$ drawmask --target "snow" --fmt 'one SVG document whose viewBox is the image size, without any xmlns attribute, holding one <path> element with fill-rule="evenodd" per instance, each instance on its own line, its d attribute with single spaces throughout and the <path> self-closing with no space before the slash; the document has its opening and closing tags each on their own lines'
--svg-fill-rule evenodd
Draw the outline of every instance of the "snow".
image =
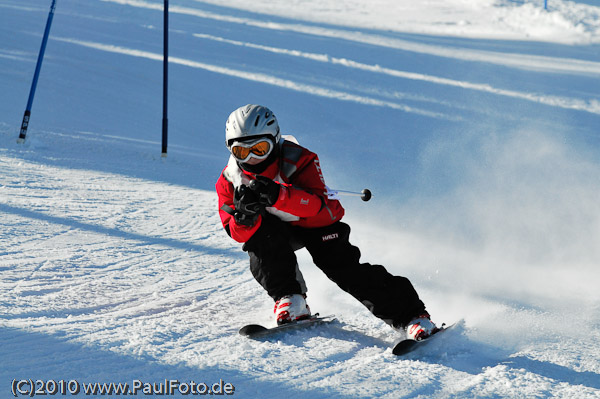
<svg viewBox="0 0 600 399">
<path fill-rule="evenodd" d="M 343 26 L 399 32 L 492 39 L 533 40 L 567 43 L 597 43 L 600 26 L 598 19 L 600 13 L 594 0 L 574 2 L 568 1 L 548 1 L 549 5 L 548 10 L 543 10 L 544 0 L 425 0 L 417 2 L 380 0 L 372 0 L 368 2 L 357 0 L 347 0 L 343 2 L 312 0 L 273 1 L 259 0 L 251 2 L 240 0 L 228 0 L 227 6 L 257 12 L 285 17 L 292 15 L 296 19 Z M 224 3 L 216 0 L 193 0 L 196 2 L 220 5 Z M 128 3 L 133 0 L 118 0 L 123 3 Z"/>
<path fill-rule="evenodd" d="M 542 0 L 312 1 L 170 1 L 169 157 L 160 158 L 162 96 L 162 0 L 58 0 L 25 145 L 16 142 L 50 3 L 31 0 L 2 0 L 0 12 L 0 393 L 8 398 L 13 380 L 27 380 L 161 384 L 166 380 L 235 386 L 234 396 L 245 398 L 380 398 L 521 397 L 600 398 L 600 201 L 600 89 L 600 7 L 595 0 L 577 1 Z M 412 280 L 435 321 L 458 324 L 422 351 L 397 359 L 389 348 L 400 336 L 323 276 L 303 249 L 297 255 L 309 288 L 308 301 L 313 311 L 337 315 L 338 323 L 256 342 L 237 335 L 237 329 L 247 323 L 271 323 L 272 302 L 249 274 L 246 253 L 222 231 L 216 209 L 215 182 L 229 156 L 224 145 L 224 122 L 231 110 L 248 103 L 266 104 L 277 114 L 282 130 L 319 154 L 327 184 L 334 189 L 359 191 L 368 186 L 375 194 L 370 202 L 344 197 L 353 241 L 366 259 Z M 73 397 L 110 397 L 82 392 Z"/>
</svg>

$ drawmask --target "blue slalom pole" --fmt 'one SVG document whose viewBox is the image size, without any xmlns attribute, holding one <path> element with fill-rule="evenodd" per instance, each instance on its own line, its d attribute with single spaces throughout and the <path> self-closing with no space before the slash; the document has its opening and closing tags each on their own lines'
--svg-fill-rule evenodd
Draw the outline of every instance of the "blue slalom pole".
<svg viewBox="0 0 600 399">
<path fill-rule="evenodd" d="M 544 0 L 544 9 L 547 10 L 547 0 Z"/>
<path fill-rule="evenodd" d="M 24 115 L 18 140 L 16 141 L 22 144 L 25 140 L 31 112 L 32 105 L 38 80 L 44 55 L 47 42 L 56 4 L 56 0 L 52 0 L 41 46 L 38 56 L 37 62 L 26 108 Z"/>
<path fill-rule="evenodd" d="M 167 114 L 168 108 L 168 41 L 168 0 L 164 0 L 164 11 L 163 54 L 163 107 L 162 130 L 162 150 L 161 157 L 167 157 L 168 130 L 168 118 Z"/>
</svg>

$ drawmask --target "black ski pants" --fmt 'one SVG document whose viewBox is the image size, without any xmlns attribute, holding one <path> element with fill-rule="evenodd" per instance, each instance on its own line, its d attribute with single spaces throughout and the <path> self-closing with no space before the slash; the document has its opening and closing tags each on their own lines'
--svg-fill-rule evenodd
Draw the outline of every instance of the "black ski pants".
<svg viewBox="0 0 600 399">
<path fill-rule="evenodd" d="M 266 215 L 263 219 L 261 226 L 243 248 L 250 255 L 250 268 L 254 277 L 274 300 L 288 294 L 304 294 L 306 289 L 298 269 L 295 251 L 304 247 L 308 250 L 316 266 L 324 272 L 327 277 L 366 306 L 373 314 L 396 328 L 404 327 L 408 322 L 425 311 L 425 307 L 408 278 L 391 275 L 383 266 L 360 262 L 360 250 L 349 242 L 350 228 L 347 224 L 339 221 L 329 226 L 318 228 L 304 228 L 290 225 L 271 215 Z"/>
</svg>

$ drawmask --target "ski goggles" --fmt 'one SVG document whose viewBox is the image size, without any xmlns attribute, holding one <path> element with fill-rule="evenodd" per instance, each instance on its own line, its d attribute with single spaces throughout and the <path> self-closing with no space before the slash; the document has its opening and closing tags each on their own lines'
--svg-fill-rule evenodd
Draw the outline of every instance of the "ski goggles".
<svg viewBox="0 0 600 399">
<path fill-rule="evenodd" d="M 260 160 L 266 159 L 272 151 L 273 147 L 272 141 L 266 138 L 261 138 L 255 141 L 245 142 L 236 142 L 231 146 L 230 150 L 232 154 L 238 161 L 243 162 L 247 161 L 250 157 Z"/>
</svg>

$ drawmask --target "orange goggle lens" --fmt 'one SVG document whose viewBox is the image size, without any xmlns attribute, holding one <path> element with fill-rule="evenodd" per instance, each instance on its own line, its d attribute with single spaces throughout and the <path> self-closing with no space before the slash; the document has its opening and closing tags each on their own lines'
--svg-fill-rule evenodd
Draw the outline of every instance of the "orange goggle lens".
<svg viewBox="0 0 600 399">
<path fill-rule="evenodd" d="M 266 158 L 269 154 L 271 150 L 271 144 L 269 140 L 263 140 L 252 144 L 236 143 L 231 147 L 231 152 L 238 160 L 243 161 L 247 160 L 251 156 L 260 159 Z"/>
</svg>

